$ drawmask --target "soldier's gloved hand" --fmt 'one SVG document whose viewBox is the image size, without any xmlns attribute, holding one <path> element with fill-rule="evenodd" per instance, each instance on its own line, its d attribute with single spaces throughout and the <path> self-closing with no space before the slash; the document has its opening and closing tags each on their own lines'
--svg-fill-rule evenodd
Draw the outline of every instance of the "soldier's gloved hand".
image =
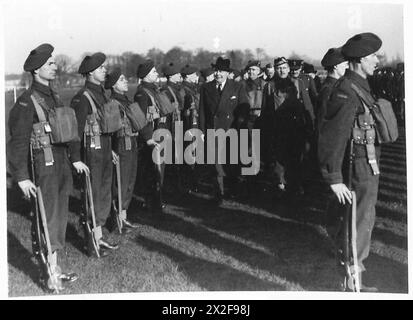
<svg viewBox="0 0 413 320">
<path fill-rule="evenodd" d="M 77 172 L 78 173 L 85 173 L 85 175 L 89 175 L 90 172 L 88 166 L 81 161 L 76 161 L 78 162 L 74 162 L 73 165 Z"/>
<path fill-rule="evenodd" d="M 351 192 L 344 183 L 337 183 L 339 184 L 334 184 L 330 185 L 330 187 L 337 197 L 339 202 L 342 204 L 345 204 L 346 200 L 351 204 L 352 202 L 352 194 Z"/>
<path fill-rule="evenodd" d="M 112 161 L 116 166 L 119 162 L 119 155 L 117 154 L 113 151 L 112 152 Z"/>
<path fill-rule="evenodd" d="M 20 181 L 19 180 L 18 184 L 23 193 L 25 197 L 29 199 L 31 196 L 31 195 L 36 198 L 36 187 L 32 181 L 28 179 Z"/>
</svg>

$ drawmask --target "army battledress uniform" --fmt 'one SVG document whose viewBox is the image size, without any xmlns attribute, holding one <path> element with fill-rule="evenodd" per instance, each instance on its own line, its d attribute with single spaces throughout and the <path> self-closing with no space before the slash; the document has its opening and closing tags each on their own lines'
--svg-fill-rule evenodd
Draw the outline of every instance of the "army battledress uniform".
<svg viewBox="0 0 413 320">
<path fill-rule="evenodd" d="M 142 150 L 142 157 L 144 169 L 145 193 L 145 197 L 148 205 L 152 207 L 155 210 L 162 209 L 163 203 L 163 196 L 162 192 L 164 179 L 165 164 L 163 163 L 159 165 L 154 164 L 152 157 L 152 153 L 153 147 L 145 145 Z M 156 96 L 160 89 L 158 88 L 157 84 L 143 81 L 138 87 L 134 97 L 134 101 L 138 102 L 144 114 L 146 115 L 149 122 L 148 124 L 152 129 L 154 131 L 158 129 L 171 129 L 171 114 L 161 117 L 158 106 L 154 106 L 159 117 L 153 118 L 149 111 L 149 107 L 153 106 L 152 97 L 157 105 Z M 146 91 L 145 90 L 149 91 L 149 95 Z"/>
<path fill-rule="evenodd" d="M 122 210 L 127 210 L 131 202 L 137 176 L 138 160 L 138 143 L 137 139 L 139 134 L 141 139 L 145 142 L 152 138 L 152 129 L 150 126 L 146 126 L 139 131 L 141 132 L 133 132 L 130 121 L 126 115 L 125 108 L 132 103 L 126 95 L 124 94 L 117 93 L 113 91 L 111 97 L 113 99 L 120 103 L 120 110 L 122 121 L 122 128 L 113 136 L 113 150 L 119 155 L 121 175 L 122 206 Z M 117 191 L 113 193 L 116 194 Z"/>
<path fill-rule="evenodd" d="M 68 201 L 72 186 L 72 179 L 71 164 L 80 160 L 80 154 L 78 149 L 74 146 L 80 142 L 73 142 L 66 144 L 51 144 L 51 150 L 54 161 L 52 165 L 46 165 L 44 150 L 34 143 L 33 153 L 34 159 L 35 177 L 36 185 L 40 186 L 42 191 L 52 251 L 63 248 L 65 244 L 65 236 L 69 211 L 68 206 Z M 43 110 L 48 121 L 48 111 L 63 106 L 58 96 L 50 87 L 34 81 L 30 89 L 26 91 L 20 96 L 11 110 L 9 120 L 9 126 L 11 137 L 8 146 L 8 157 L 10 169 L 15 180 L 17 182 L 32 178 L 29 167 L 30 152 L 29 151 L 31 139 L 33 138 L 33 124 L 38 123 L 39 119 L 35 110 L 34 104 L 30 96 L 33 94 L 37 95 L 39 104 Z"/>
<path fill-rule="evenodd" d="M 85 126 L 88 115 L 92 114 L 92 108 L 88 99 L 84 94 L 86 90 L 90 91 L 96 99 L 95 104 L 98 109 L 104 104 L 108 102 L 103 86 L 95 84 L 87 80 L 85 85 L 73 98 L 71 102 L 71 107 L 75 109 L 78 125 L 79 137 L 83 140 L 81 141 L 82 155 L 86 158 L 82 160 L 88 165 L 90 171 L 91 183 L 97 226 L 104 226 L 111 211 L 113 166 L 112 159 L 112 134 L 100 134 L 100 148 L 92 141 L 92 137 L 88 135 L 84 135 L 85 131 Z"/>
<path fill-rule="evenodd" d="M 186 81 L 183 81 L 182 86 L 184 93 L 183 111 L 184 129 L 184 134 L 187 130 L 194 129 L 199 129 L 199 101 L 200 97 L 199 92 L 199 86 L 194 83 L 190 83 Z M 185 172 L 185 182 L 189 189 L 193 191 L 197 191 L 197 187 L 198 173 L 195 164 L 185 168 L 189 169 Z M 186 142 L 185 147 L 190 143 Z"/>
<path fill-rule="evenodd" d="M 351 70 L 347 70 L 345 74 L 335 85 L 328 103 L 325 115 L 321 122 L 318 154 L 323 177 L 329 185 L 340 183 L 348 184 L 349 169 L 352 176 L 351 188 L 355 191 L 357 198 L 357 219 L 356 223 L 357 235 L 357 252 L 360 270 L 365 271 L 363 262 L 369 254 L 371 237 L 375 219 L 375 206 L 377 199 L 379 180 L 379 174 L 373 174 L 373 168 L 369 163 L 367 144 L 354 144 L 354 160 L 352 168 L 349 168 L 350 139 L 352 135 L 352 129 L 357 116 L 366 112 L 360 99 L 351 87 L 352 82 L 366 94 L 370 96 L 370 88 L 367 80 Z M 372 156 L 378 161 L 380 154 L 380 147 L 375 144 Z M 346 207 L 337 203 L 338 216 L 342 216 Z M 341 242 L 337 246 L 341 249 Z"/>
</svg>

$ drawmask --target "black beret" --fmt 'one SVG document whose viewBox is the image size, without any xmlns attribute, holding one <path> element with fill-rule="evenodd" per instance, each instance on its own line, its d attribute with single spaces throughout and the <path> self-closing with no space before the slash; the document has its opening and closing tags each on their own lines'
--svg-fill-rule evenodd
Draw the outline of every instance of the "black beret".
<svg viewBox="0 0 413 320">
<path fill-rule="evenodd" d="M 189 75 L 194 73 L 198 71 L 198 69 L 196 67 L 188 65 L 185 65 L 181 70 L 181 74 L 184 75 Z"/>
<path fill-rule="evenodd" d="M 162 68 L 164 76 L 171 76 L 180 73 L 180 71 L 178 67 L 172 63 L 170 63 Z"/>
<path fill-rule="evenodd" d="M 231 71 L 230 64 L 230 59 L 226 59 L 221 57 L 218 57 L 215 64 L 211 64 L 212 67 L 217 70 L 225 71 L 229 72 Z"/>
<path fill-rule="evenodd" d="M 149 59 L 143 63 L 139 64 L 137 71 L 137 77 L 141 79 L 145 78 L 146 76 L 152 69 L 155 66 L 153 61 Z"/>
<path fill-rule="evenodd" d="M 256 60 L 251 60 L 253 61 L 248 61 L 247 66 L 246 65 L 245 69 L 249 69 L 251 67 L 255 67 L 253 66 L 260 68 L 261 64 L 260 61 Z"/>
<path fill-rule="evenodd" d="M 119 67 L 115 67 L 110 73 L 107 73 L 105 83 L 104 85 L 105 89 L 109 89 L 113 87 L 119 79 L 122 73 L 120 68 Z"/>
<path fill-rule="evenodd" d="M 346 61 L 346 59 L 343 55 L 341 51 L 341 47 L 339 48 L 330 48 L 326 53 L 324 56 L 321 61 L 321 65 L 325 68 L 327 68 L 332 67 L 345 61 Z"/>
<path fill-rule="evenodd" d="M 288 62 L 289 65 L 291 70 L 297 70 L 302 66 L 303 60 L 291 59 L 289 59 Z"/>
<path fill-rule="evenodd" d="M 280 57 L 275 59 L 274 60 L 274 66 L 276 67 L 289 62 L 287 60 L 285 57 Z"/>
<path fill-rule="evenodd" d="M 213 68 L 209 67 L 207 68 L 205 68 L 200 71 L 202 76 L 205 78 L 207 78 L 207 77 L 215 72 Z"/>
<path fill-rule="evenodd" d="M 37 69 L 44 65 L 51 56 L 54 49 L 54 47 L 48 43 L 44 43 L 39 46 L 31 51 L 24 64 L 24 71 L 32 71 Z"/>
<path fill-rule="evenodd" d="M 83 59 L 79 67 L 78 72 L 78 73 L 83 74 L 94 71 L 96 69 L 104 63 L 106 59 L 106 55 L 104 53 L 98 52 L 90 56 L 88 55 Z"/>
<path fill-rule="evenodd" d="M 382 40 L 378 36 L 373 33 L 362 33 L 356 35 L 351 38 L 343 45 L 342 50 L 342 54 L 348 58 L 361 58 L 369 55 L 379 50 L 382 44 Z"/>
<path fill-rule="evenodd" d="M 303 72 L 308 74 L 309 73 L 317 73 L 317 72 L 312 64 L 311 64 L 304 62 L 303 65 Z"/>
<path fill-rule="evenodd" d="M 271 63 L 269 63 L 265 65 L 266 70 L 267 69 L 272 68 L 275 66 Z"/>
</svg>

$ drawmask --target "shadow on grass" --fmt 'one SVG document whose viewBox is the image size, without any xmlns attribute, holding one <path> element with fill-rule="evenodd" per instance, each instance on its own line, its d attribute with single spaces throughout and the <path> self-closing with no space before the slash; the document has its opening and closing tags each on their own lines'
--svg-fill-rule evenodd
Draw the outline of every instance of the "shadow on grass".
<svg viewBox="0 0 413 320">
<path fill-rule="evenodd" d="M 7 191 L 7 210 L 14 212 L 20 215 L 26 219 L 31 221 L 30 214 L 32 208 L 31 205 L 31 202 L 23 198 L 22 192 L 16 188 L 18 187 L 13 186 L 12 188 L 8 188 Z"/>
<path fill-rule="evenodd" d="M 407 223 L 407 215 L 404 213 L 397 212 L 394 210 L 378 205 L 376 205 L 376 214 L 378 217 L 387 218 L 398 222 Z"/>
<path fill-rule="evenodd" d="M 210 203 L 196 199 L 185 201 L 185 207 L 179 211 L 187 217 L 199 220 L 200 224 L 187 221 L 171 214 L 166 214 L 164 219 L 143 222 L 159 230 L 175 233 L 194 240 L 210 248 L 217 248 L 223 255 L 234 258 L 243 263 L 247 263 L 250 268 L 266 271 L 301 285 L 312 290 L 336 290 L 334 267 L 334 260 L 327 255 L 327 239 L 308 226 L 279 220 L 278 218 L 244 211 L 240 208 L 230 209 L 223 207 L 213 207 Z M 321 280 L 313 275 L 320 272 L 328 274 Z M 316 260 L 322 261 L 322 266 L 313 267 Z M 178 206 L 183 204 L 174 203 Z"/>
<path fill-rule="evenodd" d="M 407 250 L 407 237 L 400 236 L 388 230 L 386 230 L 378 228 L 374 228 L 372 238 L 373 236 L 373 240 L 376 239 L 384 243 L 397 247 L 401 249 Z"/>
<path fill-rule="evenodd" d="M 185 254 L 174 248 L 163 243 L 140 236 L 136 238 L 137 243 L 148 250 L 157 252 L 169 258 L 179 265 L 179 270 L 183 272 L 190 280 L 209 291 L 285 291 L 284 286 L 261 280 L 255 277 L 221 264 L 212 262 Z"/>
<path fill-rule="evenodd" d="M 379 292 L 392 293 L 408 293 L 408 270 L 407 266 L 390 259 L 378 255 L 370 252 L 370 255 L 364 263 L 366 267 L 366 271 L 363 275 L 363 284 L 370 286 L 374 286 L 378 288 Z M 383 275 L 379 277 L 376 275 Z"/>
<path fill-rule="evenodd" d="M 8 263 L 25 274 L 40 288 L 42 288 L 39 275 L 40 270 L 38 266 L 34 263 L 32 259 L 33 257 L 32 253 L 28 251 L 12 233 L 8 230 L 7 235 L 8 259 Z"/>
</svg>

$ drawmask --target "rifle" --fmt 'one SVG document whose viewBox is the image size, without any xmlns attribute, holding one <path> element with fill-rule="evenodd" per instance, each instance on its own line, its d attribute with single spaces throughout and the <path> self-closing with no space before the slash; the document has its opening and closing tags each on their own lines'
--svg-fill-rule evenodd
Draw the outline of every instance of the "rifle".
<svg viewBox="0 0 413 320">
<path fill-rule="evenodd" d="M 118 229 L 120 234 L 122 234 L 122 220 L 120 216 L 122 212 L 122 198 L 121 179 L 120 160 L 120 158 L 117 163 L 115 165 L 116 169 L 117 187 L 117 191 L 118 197 L 117 201 L 118 206 L 117 210 L 115 204 L 113 203 L 115 211 L 118 211 L 114 214 L 116 214 L 116 221 Z"/>
<path fill-rule="evenodd" d="M 36 189 L 36 198 L 32 198 L 32 204 L 35 209 L 32 225 L 33 230 L 32 237 L 34 253 L 42 267 L 42 272 L 47 275 L 47 288 L 57 293 L 63 288 L 61 279 L 58 277 L 61 273 L 60 267 L 56 266 L 54 271 L 51 266 L 52 254 L 50 239 L 48 231 L 47 221 L 43 199 L 40 185 Z M 35 175 L 34 160 L 32 144 L 30 145 L 31 168 L 33 181 L 36 186 Z"/>
<path fill-rule="evenodd" d="M 99 247 L 95 232 L 96 226 L 94 204 L 90 176 L 85 173 L 85 182 L 83 198 L 84 200 L 84 207 L 83 222 L 87 239 L 87 247 L 89 252 L 93 250 L 98 258 L 100 258 Z M 84 157 L 86 163 L 87 161 L 87 137 L 84 133 Z M 91 228 L 88 219 L 89 215 L 92 217 L 92 230 Z"/>
<path fill-rule="evenodd" d="M 96 225 L 94 205 L 93 198 L 92 189 L 89 175 L 85 175 L 86 185 L 86 195 L 85 199 L 86 205 L 86 217 L 85 226 L 87 231 L 88 239 L 88 244 L 89 248 L 93 247 L 97 257 L 100 258 L 99 247 L 98 242 L 96 238 Z M 91 229 L 87 218 L 90 213 L 92 220 L 92 229 Z"/>
<path fill-rule="evenodd" d="M 360 292 L 359 270 L 357 254 L 357 232 L 356 228 L 357 204 L 356 193 L 352 189 L 352 167 L 354 159 L 353 148 L 353 139 L 351 139 L 350 144 L 350 148 L 348 182 L 348 187 L 352 194 L 352 201 L 351 205 L 347 205 L 346 207 L 343 224 L 343 242 L 344 246 L 343 250 L 344 258 L 344 264 L 346 276 L 347 280 L 352 282 L 352 288 L 353 292 Z M 351 229 L 351 240 L 349 235 L 350 233 L 350 227 Z M 347 283 L 345 283 L 345 287 L 348 287 Z M 350 258 L 350 249 L 352 253 Z M 351 264 L 353 264 L 353 268 L 351 268 Z"/>
</svg>

